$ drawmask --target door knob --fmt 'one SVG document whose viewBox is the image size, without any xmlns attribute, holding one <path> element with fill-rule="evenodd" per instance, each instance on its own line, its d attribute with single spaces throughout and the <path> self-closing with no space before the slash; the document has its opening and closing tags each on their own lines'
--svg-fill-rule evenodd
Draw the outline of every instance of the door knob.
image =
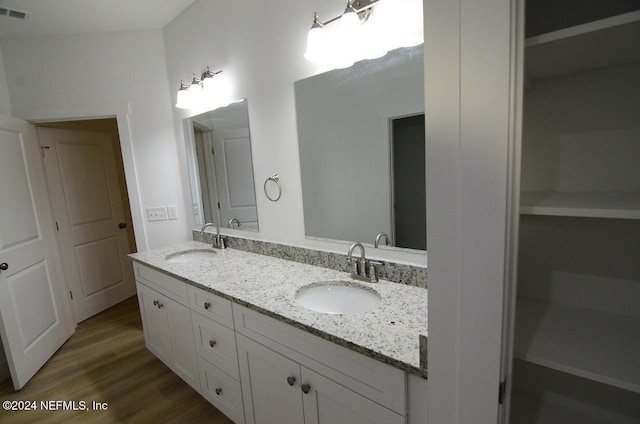
<svg viewBox="0 0 640 424">
<path fill-rule="evenodd" d="M 120 222 L 118 226 L 119 228 L 120 229 L 125 229 L 127 226 L 127 224 L 123 222 L 121 222 L 121 224 Z"/>
<path fill-rule="evenodd" d="M 9 267 L 7 263 L 5 262 L 0 264 L 0 271 L 4 271 L 8 270 Z"/>
</svg>

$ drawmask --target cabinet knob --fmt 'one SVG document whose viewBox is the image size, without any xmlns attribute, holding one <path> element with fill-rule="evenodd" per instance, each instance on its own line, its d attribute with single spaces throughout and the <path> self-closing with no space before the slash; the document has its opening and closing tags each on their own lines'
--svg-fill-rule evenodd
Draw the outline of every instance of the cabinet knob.
<svg viewBox="0 0 640 424">
<path fill-rule="evenodd" d="M 205 302 L 204 305 L 205 310 L 209 310 L 211 306 L 211 303 L 209 302 Z"/>
<path fill-rule="evenodd" d="M 162 309 L 164 305 L 160 302 L 158 301 L 157 305 L 158 309 Z"/>
<path fill-rule="evenodd" d="M 0 271 L 4 271 L 8 270 L 9 266 L 8 265 L 6 262 L 4 262 L 0 264 Z"/>
<path fill-rule="evenodd" d="M 120 222 L 118 226 L 119 228 L 120 229 L 125 229 L 127 226 L 127 224 L 123 222 L 121 222 L 121 224 Z"/>
<path fill-rule="evenodd" d="M 294 385 L 296 381 L 296 377 L 292 376 L 288 376 L 290 377 L 287 377 L 287 382 L 290 386 L 294 386 Z"/>
<path fill-rule="evenodd" d="M 210 340 L 209 343 L 210 347 L 212 348 L 216 346 L 217 342 L 214 340 Z"/>
<path fill-rule="evenodd" d="M 157 306 L 159 302 L 157 301 L 159 300 L 154 300 L 153 303 L 154 306 Z"/>
<path fill-rule="evenodd" d="M 222 393 L 222 389 L 219 387 L 218 386 L 215 390 L 216 395 L 220 396 Z"/>
<path fill-rule="evenodd" d="M 301 384 L 301 389 L 304 394 L 308 394 L 310 391 L 310 385 L 308 384 L 303 384 L 302 386 Z"/>
</svg>

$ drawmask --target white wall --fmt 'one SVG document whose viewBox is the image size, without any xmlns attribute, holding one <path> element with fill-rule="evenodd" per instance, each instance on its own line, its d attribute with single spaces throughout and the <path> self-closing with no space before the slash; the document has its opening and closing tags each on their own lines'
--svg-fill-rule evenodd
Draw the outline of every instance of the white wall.
<svg viewBox="0 0 640 424">
<path fill-rule="evenodd" d="M 260 232 L 249 236 L 263 239 L 316 248 L 347 252 L 348 244 L 309 240 L 305 238 L 294 94 L 294 82 L 323 71 L 303 58 L 306 46 L 306 35 L 316 10 L 324 20 L 342 14 L 345 4 L 333 0 L 286 2 L 267 2 L 259 1 L 231 2 L 219 0 L 199 0 L 164 28 L 168 72 L 173 103 L 180 80 L 188 82 L 194 72 L 199 74 L 209 65 L 213 71 L 221 69 L 233 80 L 236 98 L 249 98 L 249 113 Z M 181 119 L 194 113 L 174 109 L 177 142 L 180 150 L 181 176 L 186 188 L 188 183 Z M 283 194 L 278 202 L 269 202 L 262 192 L 263 180 L 275 173 L 279 174 Z M 426 255 L 383 251 L 379 257 L 426 264 Z M 185 191 L 184 205 L 191 205 L 190 193 Z M 243 234 L 232 230 L 224 230 L 231 234 Z"/>
<path fill-rule="evenodd" d="M 123 105 L 130 110 L 128 122 L 120 123 L 120 132 L 130 130 L 130 142 L 132 146 L 131 161 L 125 164 L 134 217 L 134 225 L 139 248 L 160 246 L 190 238 L 185 217 L 183 187 L 178 165 L 168 78 L 166 72 L 163 38 L 160 31 L 103 33 L 2 40 L 1 44 L 11 100 L 13 116 L 26 119 L 76 118 L 92 114 L 95 110 L 115 116 L 110 110 L 121 110 Z M 142 210 L 149 206 L 178 205 L 179 220 L 148 223 L 142 219 Z M 137 187 L 131 186 L 137 176 Z M 123 142 L 128 139 L 121 134 Z"/>
<path fill-rule="evenodd" d="M 6 78 L 5 73 L 4 64 L 1 46 L 0 47 L 0 114 L 10 116 L 11 110 L 11 106 L 9 92 Z"/>
</svg>

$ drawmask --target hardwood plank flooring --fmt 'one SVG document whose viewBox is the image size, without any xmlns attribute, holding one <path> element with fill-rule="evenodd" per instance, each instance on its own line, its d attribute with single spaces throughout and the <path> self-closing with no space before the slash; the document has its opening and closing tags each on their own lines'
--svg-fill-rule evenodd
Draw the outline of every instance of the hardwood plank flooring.
<svg viewBox="0 0 640 424">
<path fill-rule="evenodd" d="M 146 349 L 137 299 L 133 297 L 79 324 L 74 334 L 43 367 L 23 389 L 15 392 L 10 379 L 0 384 L 0 400 L 36 401 L 38 411 L 6 411 L 0 408 L 0 424 L 27 423 L 203 423 L 228 424 L 232 422 L 181 379 Z M 41 401 L 66 401 L 85 402 L 90 411 L 68 410 L 40 410 Z M 107 403 L 107 410 L 92 410 L 92 402 Z"/>
</svg>

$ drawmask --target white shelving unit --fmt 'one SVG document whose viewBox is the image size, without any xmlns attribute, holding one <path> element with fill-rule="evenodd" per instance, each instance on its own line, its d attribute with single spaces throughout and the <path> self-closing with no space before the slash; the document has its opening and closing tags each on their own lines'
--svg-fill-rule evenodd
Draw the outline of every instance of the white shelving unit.
<svg viewBox="0 0 640 424">
<path fill-rule="evenodd" d="M 510 424 L 595 423 L 640 423 L 640 339 L 640 179 L 640 9 L 527 38 L 525 45 L 525 82 L 522 148 L 521 215 L 518 290 L 516 309 L 514 358 L 531 367 L 538 367 L 537 373 L 514 367 L 513 387 Z"/>
</svg>

